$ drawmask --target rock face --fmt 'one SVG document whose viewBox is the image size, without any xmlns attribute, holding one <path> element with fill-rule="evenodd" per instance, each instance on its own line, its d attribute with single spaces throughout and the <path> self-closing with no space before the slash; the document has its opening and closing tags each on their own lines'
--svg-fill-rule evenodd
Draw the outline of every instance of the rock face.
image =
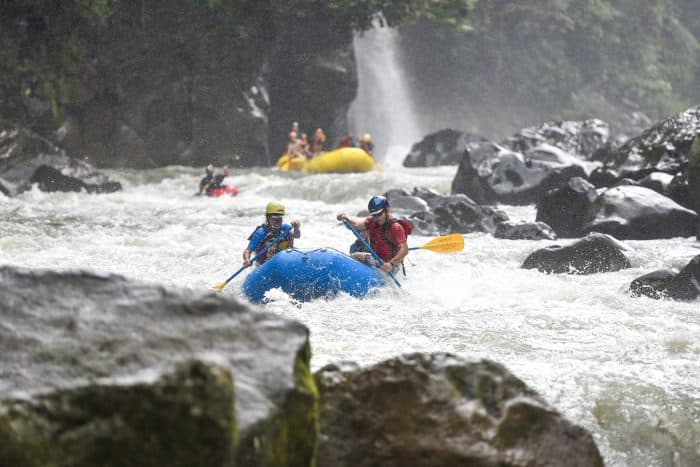
<svg viewBox="0 0 700 467">
<path fill-rule="evenodd" d="M 59 273 L 1 267 L 0 272 L 0 369 L 0 465 L 24 466 L 49 465 L 45 462 L 15 463 L 26 446 L 46 448 L 26 455 L 57 455 L 56 460 L 71 459 L 84 453 L 86 460 L 95 460 L 102 446 L 123 450 L 141 442 L 142 448 L 161 452 L 174 445 L 185 459 L 211 459 L 203 465 L 226 465 L 232 450 L 235 465 L 312 465 L 318 427 L 316 388 L 309 369 L 310 352 L 307 329 L 301 324 L 249 309 L 222 296 L 177 291 L 116 276 L 77 271 Z M 53 465 L 77 465 L 67 461 Z M 82 465 L 106 465 L 103 461 Z M 167 461 L 149 465 L 172 465 Z"/>
<path fill-rule="evenodd" d="M 27 129 L 12 128 L 0 131 L 0 182 L 7 184 L 6 190 L 8 195 L 15 195 L 27 189 L 32 184 L 36 183 L 42 191 L 85 191 L 91 193 L 106 193 L 122 190 L 119 182 L 110 181 L 93 167 L 85 162 L 68 156 L 66 152 L 39 135 Z"/>
<path fill-rule="evenodd" d="M 582 228 L 583 233 L 594 232 L 600 232 L 609 234 L 619 239 L 653 239 L 679 237 L 688 237 L 694 235 L 697 216 L 695 212 L 679 205 L 672 200 L 648 188 L 627 185 L 615 187 L 607 190 L 600 194 L 589 209 L 587 215 L 588 221 Z"/>
<path fill-rule="evenodd" d="M 602 459 L 590 434 L 567 420 L 522 382 L 498 364 L 488 361 L 468 362 L 450 354 L 436 353 L 428 355 L 412 354 L 386 361 L 364 370 L 350 365 L 332 365 L 319 370 L 315 375 L 320 394 L 321 432 L 318 448 L 318 467 L 407 466 L 417 467 L 460 466 L 603 466 Z"/>
<path fill-rule="evenodd" d="M 0 59 L 11 73 L 0 90 L 3 116 L 46 137 L 54 135 L 70 155 L 86 160 L 97 167 L 122 167 L 145 168 L 174 164 L 202 166 L 211 163 L 238 166 L 271 165 L 279 154 L 278 137 L 284 143 L 291 120 L 300 120 L 308 132 L 311 125 L 325 128 L 331 142 L 346 128 L 345 115 L 357 88 L 350 24 L 337 24 L 325 17 L 284 18 L 262 1 L 242 9 L 226 2 L 191 2 L 156 0 L 148 2 L 122 2 L 94 8 L 110 10 L 104 21 L 92 21 L 92 10 L 76 1 L 62 6 L 60 15 L 46 13 L 51 9 L 38 4 L 7 9 L 18 16 L 0 17 Z M 241 25 L 236 18 L 244 17 L 248 23 Z"/>
<path fill-rule="evenodd" d="M 459 163 L 467 143 L 487 141 L 485 138 L 469 133 L 450 129 L 445 129 L 425 136 L 423 140 L 413 145 L 410 152 L 403 161 L 404 167 L 430 167 L 442 165 L 456 165 Z"/>
<path fill-rule="evenodd" d="M 522 268 L 527 269 L 536 269 L 542 272 L 551 273 L 590 274 L 615 271 L 631 267 L 630 262 L 622 252 L 625 247 L 613 238 L 607 235 L 594 233 L 567 246 L 554 245 L 537 250 L 529 255 L 523 263 Z"/>
</svg>

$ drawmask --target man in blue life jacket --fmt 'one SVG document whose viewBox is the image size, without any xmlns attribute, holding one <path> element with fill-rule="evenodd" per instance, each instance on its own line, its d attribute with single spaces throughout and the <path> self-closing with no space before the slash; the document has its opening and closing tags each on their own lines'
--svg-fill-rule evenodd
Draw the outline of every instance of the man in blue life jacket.
<svg viewBox="0 0 700 467">
<path fill-rule="evenodd" d="M 694 139 L 689 152 L 688 163 L 688 184 L 690 193 L 696 213 L 700 216 L 700 134 L 697 134 Z M 700 242 L 700 218 L 699 216 L 696 228 L 696 239 Z"/>
<path fill-rule="evenodd" d="M 269 202 L 266 207 L 265 215 L 266 213 L 265 223 L 257 227 L 248 238 L 249 243 L 246 249 L 243 253 L 243 265 L 247 267 L 251 265 L 251 257 L 253 253 L 257 254 L 270 244 L 276 240 L 278 236 L 282 235 L 282 239 L 278 241 L 275 245 L 271 246 L 263 256 L 257 259 L 258 264 L 262 264 L 273 256 L 279 251 L 293 247 L 294 238 L 300 238 L 300 220 L 294 220 L 289 224 L 283 223 L 283 217 L 285 213 L 285 208 L 282 204 L 275 202 Z"/>
<path fill-rule="evenodd" d="M 384 262 L 380 269 L 385 272 L 390 272 L 401 264 L 408 253 L 407 234 L 403 223 L 392 216 L 389 211 L 389 202 L 385 196 L 373 196 L 368 203 L 368 209 L 371 216 L 364 219 L 351 219 L 343 213 L 337 214 L 337 220 L 341 221 L 348 220 L 352 226 L 362 234 L 366 232 L 369 245 Z M 378 266 L 370 252 L 358 252 L 351 253 L 354 258 L 373 266 Z"/>
</svg>

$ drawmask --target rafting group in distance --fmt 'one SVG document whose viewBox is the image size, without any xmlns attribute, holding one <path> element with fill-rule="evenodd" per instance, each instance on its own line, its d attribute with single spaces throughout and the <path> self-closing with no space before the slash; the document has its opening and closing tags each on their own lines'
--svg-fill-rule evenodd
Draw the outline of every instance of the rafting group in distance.
<svg viewBox="0 0 700 467">
<path fill-rule="evenodd" d="M 327 139 L 325 133 L 322 128 L 317 128 L 309 142 L 307 134 L 302 132 L 299 127 L 299 123 L 294 121 L 290 132 L 285 155 L 284 153 L 275 164 L 281 171 L 300 171 L 308 173 L 342 173 L 367 172 L 377 169 L 374 158 L 374 145 L 370 134 L 366 133 L 361 137 L 357 147 L 351 135 L 343 135 L 334 149 L 329 151 L 324 150 Z"/>
</svg>

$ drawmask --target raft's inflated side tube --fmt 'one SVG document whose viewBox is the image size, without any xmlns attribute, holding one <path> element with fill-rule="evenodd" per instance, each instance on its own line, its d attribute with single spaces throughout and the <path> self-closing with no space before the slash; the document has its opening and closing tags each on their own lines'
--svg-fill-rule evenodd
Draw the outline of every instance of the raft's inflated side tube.
<svg viewBox="0 0 700 467">
<path fill-rule="evenodd" d="M 327 248 L 317 249 L 289 249 L 278 253 L 248 275 L 243 283 L 243 292 L 251 302 L 263 302 L 267 291 L 278 287 L 298 301 L 307 301 L 319 298 L 331 297 L 342 291 L 356 297 L 363 297 L 373 289 L 386 284 L 384 275 L 380 270 L 368 266 L 334 249 Z"/>
<path fill-rule="evenodd" d="M 275 166 L 279 168 L 283 171 L 298 170 L 302 170 L 307 160 L 306 157 L 298 157 L 290 158 L 286 153 L 278 159 Z"/>
<path fill-rule="evenodd" d="M 321 154 L 308 161 L 304 166 L 305 171 L 313 173 L 344 173 L 365 172 L 372 171 L 375 167 L 374 159 L 366 152 L 359 148 L 349 147 L 351 148 L 341 148 Z"/>
</svg>

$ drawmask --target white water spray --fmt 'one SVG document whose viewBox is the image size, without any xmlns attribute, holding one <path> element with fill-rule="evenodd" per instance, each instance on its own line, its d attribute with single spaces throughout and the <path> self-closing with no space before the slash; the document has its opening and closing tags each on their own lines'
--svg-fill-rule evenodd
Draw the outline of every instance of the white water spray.
<svg viewBox="0 0 700 467">
<path fill-rule="evenodd" d="M 358 70 L 359 85 L 358 94 L 349 111 L 349 119 L 350 129 L 353 134 L 360 136 L 365 133 L 371 133 L 375 147 L 375 155 L 386 167 L 395 167 L 400 165 L 414 143 L 418 142 L 424 136 L 420 130 L 417 115 L 413 105 L 409 84 L 409 77 L 401 64 L 398 43 L 395 30 L 383 27 L 376 27 L 360 35 L 356 34 L 353 41 Z"/>
</svg>

